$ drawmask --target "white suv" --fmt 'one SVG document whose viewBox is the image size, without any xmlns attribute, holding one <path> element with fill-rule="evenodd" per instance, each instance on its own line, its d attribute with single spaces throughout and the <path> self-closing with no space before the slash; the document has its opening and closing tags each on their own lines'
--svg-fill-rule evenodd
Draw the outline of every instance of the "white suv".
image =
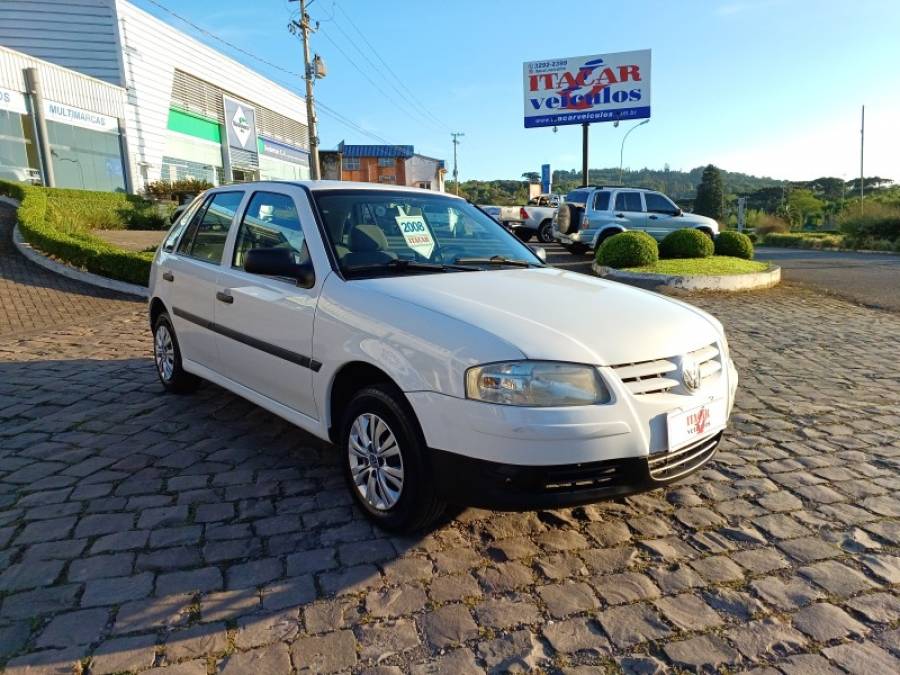
<svg viewBox="0 0 900 675">
<path fill-rule="evenodd" d="M 172 228 L 153 259 L 149 310 L 156 366 L 163 386 L 173 392 L 190 392 L 202 377 L 240 395 L 336 446 L 355 501 L 382 527 L 398 531 L 418 530 L 437 518 L 446 503 L 512 509 L 574 505 L 655 488 L 694 471 L 712 457 L 732 407 L 737 380 L 721 323 L 693 306 L 641 290 L 546 266 L 539 256 L 488 216 L 462 199 L 425 190 L 325 181 L 293 183 L 266 182 L 218 187 L 198 196 Z"/>
<path fill-rule="evenodd" d="M 719 224 L 712 218 L 683 211 L 664 194 L 652 190 L 629 188 L 588 186 L 571 191 L 558 209 L 552 223 L 552 236 L 572 253 L 579 254 L 591 249 L 595 251 L 606 238 L 627 230 L 638 230 L 643 231 L 660 240 L 673 231 L 685 228 L 695 228 L 712 237 L 718 234 Z"/>
</svg>

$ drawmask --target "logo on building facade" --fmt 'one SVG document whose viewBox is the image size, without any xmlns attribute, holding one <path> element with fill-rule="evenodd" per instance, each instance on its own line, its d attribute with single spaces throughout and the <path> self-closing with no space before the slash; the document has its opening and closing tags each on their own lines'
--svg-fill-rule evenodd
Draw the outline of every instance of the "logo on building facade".
<svg viewBox="0 0 900 675">
<path fill-rule="evenodd" d="M 238 106 L 231 120 L 232 127 L 242 147 L 246 148 L 249 139 L 251 134 L 251 126 L 247 120 L 246 115 L 242 107 Z"/>
<path fill-rule="evenodd" d="M 238 154 L 255 165 L 258 161 L 258 149 L 256 119 L 256 109 L 244 102 L 223 95 L 223 104 L 227 147 L 230 153 L 235 150 L 250 154 L 250 156 Z M 232 157 L 237 160 L 237 155 Z"/>
</svg>

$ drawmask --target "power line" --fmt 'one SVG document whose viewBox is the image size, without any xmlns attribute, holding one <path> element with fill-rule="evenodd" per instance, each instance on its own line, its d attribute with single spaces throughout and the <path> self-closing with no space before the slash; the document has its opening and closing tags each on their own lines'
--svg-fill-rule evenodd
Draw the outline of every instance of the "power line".
<svg viewBox="0 0 900 675">
<path fill-rule="evenodd" d="M 449 126 L 439 118 L 434 115 L 426 108 L 419 103 L 417 98 L 409 89 L 401 78 L 399 78 L 390 66 L 381 56 L 362 31 L 358 27 L 347 12 L 343 8 L 342 6 L 334 2 L 334 4 L 360 36 L 365 43 L 387 70 L 416 103 L 417 106 L 440 125 L 442 129 L 449 129 Z"/>
<path fill-rule="evenodd" d="M 406 101 L 425 123 L 433 126 L 441 131 L 445 130 L 442 125 L 436 124 L 433 120 L 429 118 L 427 113 L 417 101 L 406 94 L 382 74 L 383 81 L 392 87 L 402 99 Z M 357 40 L 355 40 L 343 29 L 339 23 L 335 22 L 334 26 L 367 62 L 375 72 L 381 73 L 381 69 L 360 47 Z"/>
<path fill-rule="evenodd" d="M 371 77 L 367 74 L 345 50 L 320 26 L 320 32 L 348 61 L 387 101 L 396 106 L 396 101 Z M 401 106 L 400 109 L 413 120 L 417 122 L 422 122 L 413 116 L 407 108 Z M 426 119 L 426 123 L 431 123 Z"/>
<path fill-rule="evenodd" d="M 156 0 L 144 0 L 175 18 L 190 26 L 199 32 L 239 53 L 278 71 L 303 80 L 302 74 L 285 68 L 260 57 L 203 28 L 192 21 L 165 6 Z M 371 132 L 345 116 L 317 100 L 316 106 L 341 124 L 354 131 L 388 146 L 400 147 Z M 274 78 L 270 78 L 274 82 L 290 90 L 298 86 Z"/>
</svg>

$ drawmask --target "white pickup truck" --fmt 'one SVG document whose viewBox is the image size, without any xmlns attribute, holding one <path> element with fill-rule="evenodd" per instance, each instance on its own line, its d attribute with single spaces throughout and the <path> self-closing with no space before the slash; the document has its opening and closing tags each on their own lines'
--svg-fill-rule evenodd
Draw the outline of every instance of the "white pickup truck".
<svg viewBox="0 0 900 675">
<path fill-rule="evenodd" d="M 535 236 L 543 243 L 553 243 L 552 222 L 560 200 L 557 195 L 541 195 L 524 206 L 484 206 L 480 207 L 506 227 L 514 232 L 520 240 L 527 242 Z"/>
</svg>

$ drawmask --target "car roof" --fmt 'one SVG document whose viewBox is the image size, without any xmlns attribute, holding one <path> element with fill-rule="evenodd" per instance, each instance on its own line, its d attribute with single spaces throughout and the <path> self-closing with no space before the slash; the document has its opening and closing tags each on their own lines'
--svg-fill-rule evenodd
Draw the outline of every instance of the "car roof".
<svg viewBox="0 0 900 675">
<path fill-rule="evenodd" d="M 464 201 L 464 198 L 444 192 L 438 192 L 427 189 L 398 185 L 350 181 L 322 180 L 285 181 L 254 181 L 215 186 L 214 191 L 280 186 L 291 185 L 303 187 L 316 192 L 322 191 L 343 190 L 378 191 L 404 192 L 427 195 L 440 195 Z"/>
<path fill-rule="evenodd" d="M 574 188 L 568 192 L 570 193 L 581 190 L 625 190 L 645 192 L 659 192 L 658 190 L 647 188 L 633 187 L 617 185 L 590 185 Z"/>
</svg>

